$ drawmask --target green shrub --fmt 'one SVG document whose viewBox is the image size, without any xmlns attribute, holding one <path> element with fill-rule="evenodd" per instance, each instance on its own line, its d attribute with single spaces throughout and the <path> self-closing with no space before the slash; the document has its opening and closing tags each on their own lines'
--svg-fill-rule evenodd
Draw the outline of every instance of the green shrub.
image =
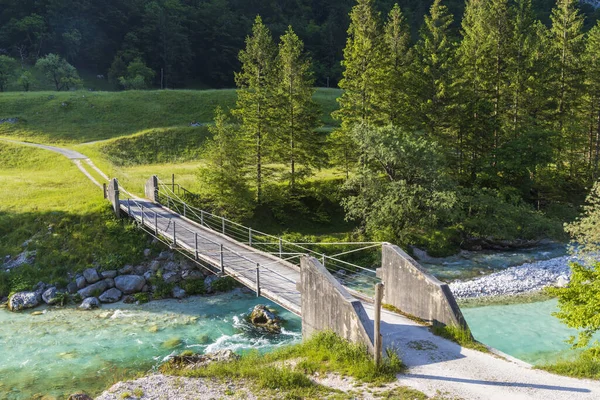
<svg viewBox="0 0 600 400">
<path fill-rule="evenodd" d="M 150 282 L 152 286 L 153 293 L 153 297 L 156 299 L 168 298 L 171 297 L 174 286 L 172 283 L 167 283 L 162 279 L 162 274 L 159 270 L 155 276 L 151 278 Z"/>
<path fill-rule="evenodd" d="M 194 280 L 188 280 L 181 283 L 182 290 L 183 289 L 184 289 L 187 295 L 201 295 L 206 293 L 206 290 L 204 282 L 202 279 L 198 279 Z"/>
<path fill-rule="evenodd" d="M 134 299 L 141 304 L 147 303 L 150 301 L 150 297 L 148 293 L 145 293 L 141 292 L 133 295 Z"/>
<path fill-rule="evenodd" d="M 229 276 L 224 277 L 220 278 L 215 281 L 211 284 L 213 291 L 218 292 L 228 292 L 236 288 L 241 286 L 235 279 Z"/>
</svg>

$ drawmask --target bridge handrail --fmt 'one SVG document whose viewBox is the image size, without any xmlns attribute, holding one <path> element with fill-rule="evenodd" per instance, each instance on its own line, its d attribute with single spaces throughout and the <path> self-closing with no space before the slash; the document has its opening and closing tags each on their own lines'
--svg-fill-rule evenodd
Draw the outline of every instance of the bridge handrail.
<svg viewBox="0 0 600 400">
<path fill-rule="evenodd" d="M 256 266 L 244 269 L 245 270 L 252 270 L 257 267 L 264 269 L 292 283 L 296 282 L 279 273 L 266 266 L 280 262 L 283 260 L 278 260 L 272 263 L 264 264 L 256 263 L 256 261 L 251 259 L 223 244 L 215 241 L 207 237 L 189 229 L 184 226 L 180 226 L 180 229 L 183 229 L 205 240 L 209 243 L 213 244 L 219 247 L 218 253 L 220 253 L 221 246 L 225 250 Z M 142 204 L 137 201 L 134 197 L 130 195 L 131 197 L 127 198 L 127 202 L 133 202 L 140 209 L 139 213 L 145 215 L 151 215 L 150 211 L 154 216 L 169 220 L 168 228 L 173 218 L 168 218 L 160 214 L 156 211 L 151 211 Z M 134 220 L 138 221 L 137 212 L 131 212 L 130 217 L 134 218 Z M 143 218 L 140 216 L 139 221 L 143 223 Z M 146 221 L 152 221 L 152 219 L 146 219 Z M 157 225 L 156 229 L 161 229 Z M 163 231 L 164 233 L 168 233 L 167 231 Z M 289 257 L 294 258 L 299 256 Z"/>
<path fill-rule="evenodd" d="M 225 221 L 232 225 L 239 227 L 244 234 L 250 230 L 254 234 L 271 238 L 276 239 L 278 243 L 272 243 L 278 245 L 280 241 L 285 244 L 294 246 L 305 251 L 305 254 L 310 254 L 322 259 L 327 259 L 344 264 L 371 274 L 375 273 L 373 270 L 348 262 L 335 258 L 335 256 L 328 256 L 305 247 L 299 244 L 290 242 L 282 238 L 250 228 L 221 216 L 216 215 L 188 204 L 169 188 L 168 184 L 163 183 L 159 178 L 158 182 L 165 191 L 172 193 L 175 198 L 168 196 L 172 199 L 184 204 L 186 210 L 192 211 L 198 219 L 205 220 L 195 212 L 198 211 L 202 214 Z M 383 245 L 383 242 L 351 242 L 342 244 L 351 244 L 355 245 L 360 244 L 370 245 L 366 248 L 370 248 Z M 215 230 L 215 229 L 206 223 L 209 228 Z M 357 251 L 364 250 L 364 248 L 354 250 Z M 177 211 L 181 214 L 180 210 Z M 259 243 L 264 244 L 268 243 Z"/>
</svg>

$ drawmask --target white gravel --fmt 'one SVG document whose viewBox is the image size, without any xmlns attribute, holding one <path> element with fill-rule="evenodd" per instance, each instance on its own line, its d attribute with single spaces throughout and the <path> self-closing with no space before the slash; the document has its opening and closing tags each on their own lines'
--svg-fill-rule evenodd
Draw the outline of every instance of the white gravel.
<svg viewBox="0 0 600 400">
<path fill-rule="evenodd" d="M 568 283 L 571 273 L 569 266 L 570 263 L 579 261 L 575 256 L 564 256 L 547 260 L 524 264 L 519 266 L 513 267 L 468 281 L 460 281 L 454 282 L 449 285 L 452 292 L 458 298 L 469 298 L 487 296 L 510 295 L 537 291 L 547 286 L 563 286 Z"/>
</svg>

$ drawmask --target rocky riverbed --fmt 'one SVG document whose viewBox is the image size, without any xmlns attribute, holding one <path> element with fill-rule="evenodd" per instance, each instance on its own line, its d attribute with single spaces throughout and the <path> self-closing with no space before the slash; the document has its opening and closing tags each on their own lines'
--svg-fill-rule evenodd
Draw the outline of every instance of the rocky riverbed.
<svg viewBox="0 0 600 400">
<path fill-rule="evenodd" d="M 538 291 L 548 286 L 563 286 L 567 285 L 570 279 L 571 272 L 569 266 L 570 262 L 578 262 L 577 258 L 573 256 L 565 256 L 556 258 L 528 263 L 513 267 L 474 279 L 465 281 L 458 281 L 454 282 L 449 285 L 451 290 L 458 299 L 488 296 L 493 296 L 512 295 L 531 292 Z"/>
</svg>

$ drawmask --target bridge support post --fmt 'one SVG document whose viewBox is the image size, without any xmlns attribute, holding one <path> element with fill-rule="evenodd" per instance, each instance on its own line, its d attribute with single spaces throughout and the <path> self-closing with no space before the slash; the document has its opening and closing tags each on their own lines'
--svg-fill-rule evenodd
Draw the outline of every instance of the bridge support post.
<svg viewBox="0 0 600 400">
<path fill-rule="evenodd" d="M 203 227 L 204 225 L 204 212 L 202 209 L 200 212 L 200 223 Z"/>
<path fill-rule="evenodd" d="M 106 199 L 107 199 L 108 195 L 107 197 L 107 187 L 106 183 L 103 183 L 103 198 Z"/>
<path fill-rule="evenodd" d="M 158 203 L 159 202 L 158 195 L 158 179 L 156 175 L 153 175 L 153 176 L 149 178 L 145 185 L 145 197 L 150 200 L 154 203 Z"/>
<path fill-rule="evenodd" d="M 257 263 L 256 270 L 256 293 L 257 297 L 260 297 L 261 295 L 260 282 L 260 265 L 261 264 Z"/>
<path fill-rule="evenodd" d="M 112 205 L 113 210 L 118 219 L 121 217 L 120 203 L 119 196 L 119 186 L 117 178 L 113 178 L 108 185 L 107 196 Z"/>
<path fill-rule="evenodd" d="M 382 336 L 380 332 L 381 328 L 381 309 L 383 294 L 384 285 L 381 283 L 377 283 L 375 286 L 374 309 L 374 361 L 377 366 L 379 366 L 381 362 L 382 354 Z"/>
</svg>

